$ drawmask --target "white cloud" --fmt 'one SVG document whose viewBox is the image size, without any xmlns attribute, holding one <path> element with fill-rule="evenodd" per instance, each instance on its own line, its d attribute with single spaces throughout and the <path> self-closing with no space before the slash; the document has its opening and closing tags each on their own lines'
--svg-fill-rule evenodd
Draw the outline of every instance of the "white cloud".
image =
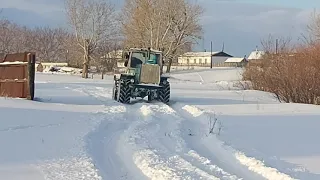
<svg viewBox="0 0 320 180">
<path fill-rule="evenodd" d="M 245 3 L 214 1 L 203 0 L 199 2 L 206 10 L 200 22 L 204 25 L 205 35 L 205 47 L 207 50 L 210 46 L 210 41 L 213 41 L 215 50 L 218 49 L 225 43 L 226 51 L 234 55 L 242 55 L 249 52 L 254 49 L 257 45 L 260 46 L 260 40 L 266 37 L 270 33 L 279 36 L 290 36 L 294 39 L 298 39 L 301 33 L 305 33 L 305 28 L 308 22 L 311 11 L 307 9 L 287 8 L 272 6 Z M 200 41 L 200 48 L 202 44 Z"/>
<path fill-rule="evenodd" d="M 0 7 L 1 8 L 13 8 L 26 11 L 30 11 L 36 13 L 43 14 L 55 11 L 61 11 L 62 9 L 60 0 L 54 0 L 55 3 L 52 3 L 52 0 L 9 0 L 1 0 Z"/>
</svg>

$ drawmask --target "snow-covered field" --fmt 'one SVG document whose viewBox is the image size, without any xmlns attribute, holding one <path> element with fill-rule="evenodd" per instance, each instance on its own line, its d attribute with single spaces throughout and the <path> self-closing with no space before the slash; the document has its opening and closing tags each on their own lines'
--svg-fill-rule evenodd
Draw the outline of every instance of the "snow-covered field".
<svg viewBox="0 0 320 180">
<path fill-rule="evenodd" d="M 191 179 L 217 179 L 230 180 L 241 179 L 258 180 L 262 179 L 277 180 L 287 180 L 291 179 L 312 180 L 320 179 L 320 146 L 318 142 L 320 122 L 320 106 L 279 103 L 271 94 L 249 90 L 242 90 L 239 81 L 241 77 L 241 69 L 231 68 L 215 68 L 211 70 L 197 70 L 170 74 L 172 87 L 171 103 L 167 105 L 158 102 L 148 103 L 142 100 L 136 100 L 132 105 L 124 105 L 111 100 L 112 76 L 103 80 L 95 79 L 81 79 L 79 75 L 49 74 L 36 73 L 36 101 L 29 101 L 21 99 L 0 99 L 0 179 L 21 180 L 77 180 L 81 179 L 92 180 L 100 179 L 113 180 L 137 180 L 152 179 L 156 180 Z"/>
</svg>

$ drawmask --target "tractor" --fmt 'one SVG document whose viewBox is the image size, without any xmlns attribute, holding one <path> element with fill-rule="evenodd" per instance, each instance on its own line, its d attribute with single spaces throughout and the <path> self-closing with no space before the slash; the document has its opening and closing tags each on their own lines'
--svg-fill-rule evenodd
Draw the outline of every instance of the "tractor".
<svg viewBox="0 0 320 180">
<path fill-rule="evenodd" d="M 125 104 L 130 104 L 132 99 L 140 98 L 144 99 L 146 96 L 149 103 L 154 100 L 156 100 L 167 104 L 170 99 L 170 84 L 168 81 L 168 77 L 164 76 L 162 71 L 164 62 L 163 63 L 163 58 L 162 51 L 155 50 L 150 48 L 131 48 L 122 52 L 122 56 L 125 61 L 125 67 L 123 72 L 114 75 L 114 81 L 112 97 L 115 101 Z"/>
</svg>

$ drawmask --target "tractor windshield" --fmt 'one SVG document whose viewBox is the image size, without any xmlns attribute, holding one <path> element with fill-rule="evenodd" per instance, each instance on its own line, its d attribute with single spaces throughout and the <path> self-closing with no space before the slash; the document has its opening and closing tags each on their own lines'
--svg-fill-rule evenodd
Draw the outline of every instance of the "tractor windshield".
<svg viewBox="0 0 320 180">
<path fill-rule="evenodd" d="M 150 54 L 150 58 L 148 58 L 148 53 L 146 52 L 133 52 L 131 58 L 131 67 L 136 68 L 138 64 L 158 64 L 160 57 L 160 55 L 158 54 L 156 54 L 152 52 Z"/>
<path fill-rule="evenodd" d="M 159 58 L 160 58 L 159 54 L 150 53 L 150 56 L 149 60 L 145 63 L 152 64 L 158 64 Z"/>
</svg>

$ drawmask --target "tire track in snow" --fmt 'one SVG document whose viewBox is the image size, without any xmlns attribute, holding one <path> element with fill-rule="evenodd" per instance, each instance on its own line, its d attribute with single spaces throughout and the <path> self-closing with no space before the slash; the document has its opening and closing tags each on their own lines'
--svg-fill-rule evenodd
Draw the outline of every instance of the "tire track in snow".
<svg viewBox="0 0 320 180">
<path fill-rule="evenodd" d="M 96 135 L 93 148 L 96 152 L 92 153 L 97 164 L 104 177 L 121 179 L 120 175 L 124 178 L 134 179 L 136 176 L 138 179 L 145 179 L 142 176 L 138 177 L 139 169 L 148 177 L 152 179 L 156 178 L 165 179 L 199 179 L 203 178 L 208 179 L 219 179 L 215 177 L 223 179 L 237 179 L 237 177 L 225 172 L 217 166 L 210 163 L 209 159 L 200 156 L 197 152 L 193 151 L 185 152 L 185 146 L 179 130 L 179 119 L 174 116 L 175 111 L 166 105 L 143 105 L 139 104 L 123 106 L 115 106 L 113 110 L 106 108 L 105 115 L 114 114 L 115 109 L 121 112 L 121 107 L 126 107 L 127 112 L 123 112 L 122 117 L 116 116 L 113 121 L 106 123 L 101 123 L 95 133 Z M 96 98 L 100 101 L 106 104 L 112 104 L 105 101 L 110 101 L 110 98 L 107 98 L 105 92 L 109 92 L 102 88 L 82 88 L 77 89 Z M 164 131 L 171 130 L 167 135 L 175 140 L 165 140 L 160 142 L 157 139 L 162 136 L 167 136 L 163 134 L 159 134 L 164 127 L 168 127 Z M 154 121 L 162 121 L 167 120 L 167 124 L 159 124 Z M 141 111 L 142 117 L 134 116 L 137 111 Z M 127 143 L 131 144 L 132 149 L 125 148 Z M 126 162 L 126 160 L 133 158 L 135 162 Z M 161 118 L 154 116 L 161 114 Z M 116 168 L 123 165 L 123 169 Z M 138 167 L 132 167 L 134 163 Z M 114 102 L 112 105 L 118 104 Z M 172 149 L 172 145 L 176 146 Z M 158 134 L 153 133 L 158 131 Z M 130 122 L 124 120 L 129 120 Z"/>
<path fill-rule="evenodd" d="M 207 138 L 203 140 L 203 144 L 210 150 L 214 153 L 220 152 L 218 153 L 229 160 L 229 165 L 233 159 L 234 164 L 238 163 L 240 165 L 234 166 L 234 168 L 238 167 L 240 170 L 243 167 L 245 167 L 250 171 L 261 176 L 262 177 L 269 180 L 292 180 L 295 179 L 286 174 L 280 172 L 276 169 L 271 167 L 267 167 L 263 162 L 252 157 L 248 157 L 242 152 L 240 152 L 228 146 L 225 146 L 223 142 L 213 135 L 211 138 Z M 196 117 L 198 121 L 202 121 L 203 125 L 205 125 L 203 121 L 204 121 L 203 117 L 204 113 L 203 111 L 193 106 L 185 105 L 175 105 L 174 108 L 181 112 L 180 114 L 186 118 L 185 112 L 194 117 L 189 118 L 192 122 Z M 240 174 L 246 176 L 251 174 L 241 171 L 246 174 Z M 183 109 L 185 113 L 181 111 Z M 237 172 L 240 173 L 242 172 Z"/>
<path fill-rule="evenodd" d="M 141 120 L 136 122 L 135 126 L 132 126 L 131 129 L 130 134 L 132 134 L 130 141 L 136 152 L 133 157 L 136 164 L 141 170 L 145 175 L 151 179 L 169 179 L 167 180 L 176 179 L 208 179 L 217 180 L 219 179 L 195 167 L 190 163 L 186 161 L 182 158 L 175 152 L 170 151 L 160 140 L 162 137 L 167 138 L 166 142 L 171 143 L 169 137 L 166 137 L 163 132 L 161 127 L 167 127 L 165 122 L 157 121 L 151 116 L 154 114 L 151 107 L 153 105 L 141 105 L 140 112 L 143 116 Z M 161 109 L 162 106 L 156 105 L 152 107 Z"/>
<path fill-rule="evenodd" d="M 174 124 L 170 124 L 171 127 L 175 127 L 174 131 L 171 136 L 175 139 L 176 143 L 179 144 L 180 150 L 183 150 L 179 152 L 180 156 L 187 160 L 187 161 L 192 162 L 193 166 L 197 166 L 196 167 L 205 171 L 212 174 L 213 175 L 220 178 L 220 179 L 231 180 L 241 179 L 236 176 L 224 171 L 223 169 L 214 164 L 212 164 L 210 160 L 204 157 L 199 154 L 193 149 L 189 147 L 186 140 L 189 139 L 185 137 L 190 137 L 190 132 L 183 132 L 183 129 L 184 119 L 180 117 L 174 109 L 167 105 L 164 105 L 162 109 L 163 109 L 170 112 L 170 116 L 167 117 L 163 115 L 163 110 L 159 109 L 154 109 L 155 112 L 156 110 L 161 117 L 158 117 L 158 121 L 161 121 L 163 119 L 171 119 L 167 122 L 174 122 Z M 172 146 L 168 145 L 167 147 L 169 148 Z M 170 150 L 174 151 L 174 148 Z"/>
<path fill-rule="evenodd" d="M 136 112 L 135 108 L 119 103 L 110 101 L 110 96 L 109 89 L 98 87 L 94 88 L 90 87 L 80 87 L 75 90 L 89 95 L 104 104 L 104 110 L 96 114 L 95 118 L 101 119 L 101 123 L 87 136 L 87 147 L 89 155 L 92 157 L 94 163 L 103 179 L 111 180 L 116 179 L 123 180 L 127 179 L 138 180 L 143 180 L 147 179 L 138 168 L 137 168 L 132 160 L 132 153 L 126 149 L 126 145 L 122 137 L 123 134 L 136 119 L 134 115 Z"/>
<path fill-rule="evenodd" d="M 191 119 L 190 115 L 184 113 L 179 105 L 175 105 L 169 106 L 175 111 L 175 115 L 177 119 L 183 119 L 182 128 L 188 131 L 188 135 L 182 136 L 188 143 L 187 145 L 193 150 L 197 151 L 197 154 L 193 154 L 193 156 L 198 156 L 200 153 L 202 157 L 197 159 L 200 161 L 205 162 L 204 159 L 206 159 L 212 162 L 226 174 L 229 179 L 248 179 L 261 180 L 265 178 L 248 170 L 247 168 L 236 163 L 236 159 L 229 158 L 233 156 L 228 156 L 223 153 L 224 151 L 220 149 L 215 149 L 213 150 L 207 147 L 208 145 L 215 144 L 215 141 L 204 142 L 205 139 L 207 139 L 207 132 L 209 132 L 209 128 L 207 123 L 203 124 L 197 118 L 197 121 L 193 120 L 193 121 L 189 120 Z"/>
<path fill-rule="evenodd" d="M 143 105 L 141 108 L 141 112 L 145 117 L 143 122 L 135 128 L 137 131 L 135 138 L 141 142 L 136 143 L 143 149 L 138 150 L 134 158 L 137 166 L 145 173 L 145 175 L 152 179 L 208 179 L 237 179 L 236 177 L 226 173 L 221 169 L 207 161 L 204 162 L 198 159 L 202 156 L 194 156 L 190 155 L 186 149 L 185 143 L 181 136 L 179 121 L 173 116 L 174 110 L 168 106 L 163 104 L 159 105 Z M 150 132 L 142 132 L 146 130 Z"/>
</svg>

